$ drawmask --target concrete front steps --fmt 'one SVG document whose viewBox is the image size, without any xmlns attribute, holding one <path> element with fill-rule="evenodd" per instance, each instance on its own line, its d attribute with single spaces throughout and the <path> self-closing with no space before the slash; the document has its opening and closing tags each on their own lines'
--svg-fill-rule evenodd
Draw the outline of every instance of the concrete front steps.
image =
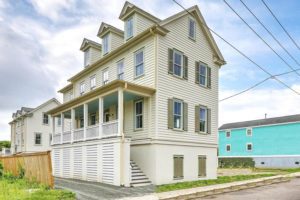
<svg viewBox="0 0 300 200">
<path fill-rule="evenodd" d="M 131 186 L 133 187 L 137 187 L 142 186 L 151 185 L 151 182 L 142 171 L 138 166 L 133 160 L 130 161 L 131 171 Z"/>
</svg>

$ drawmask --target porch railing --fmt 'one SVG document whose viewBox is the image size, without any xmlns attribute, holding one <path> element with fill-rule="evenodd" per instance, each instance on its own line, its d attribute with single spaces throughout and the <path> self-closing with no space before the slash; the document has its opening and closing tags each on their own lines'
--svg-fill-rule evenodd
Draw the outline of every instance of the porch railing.
<svg viewBox="0 0 300 200">
<path fill-rule="evenodd" d="M 86 132 L 86 139 L 91 139 L 99 137 L 99 125 L 95 125 L 87 127 Z"/>
<path fill-rule="evenodd" d="M 114 120 L 112 121 L 103 123 L 102 126 L 102 137 L 107 137 L 114 136 L 118 134 L 118 120 Z"/>
<path fill-rule="evenodd" d="M 74 136 L 73 134 L 74 140 L 75 141 L 80 141 L 84 139 L 84 129 L 82 128 L 78 129 L 75 129 L 74 132 Z"/>
<path fill-rule="evenodd" d="M 67 143 L 71 142 L 71 131 L 67 131 L 63 133 L 63 143 Z"/>
<path fill-rule="evenodd" d="M 60 144 L 61 140 L 61 133 L 57 133 L 53 135 L 53 144 Z"/>
</svg>

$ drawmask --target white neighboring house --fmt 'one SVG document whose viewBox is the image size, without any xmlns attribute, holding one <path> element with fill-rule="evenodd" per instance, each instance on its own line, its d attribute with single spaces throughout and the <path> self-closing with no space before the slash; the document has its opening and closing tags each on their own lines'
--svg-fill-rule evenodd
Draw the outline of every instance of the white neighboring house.
<svg viewBox="0 0 300 200">
<path fill-rule="evenodd" d="M 60 90 L 64 97 L 64 103 L 49 111 L 53 119 L 62 121 L 62 127 L 53 126 L 53 142 L 52 159 L 54 176 L 100 182 L 121 186 L 137 186 L 151 183 L 156 185 L 203 179 L 215 179 L 217 175 L 218 117 L 218 77 L 220 67 L 226 63 L 207 27 L 198 7 L 194 6 L 188 9 L 192 16 L 183 11 L 163 20 L 156 17 L 126 1 L 119 17 L 124 23 L 125 32 L 105 23 L 101 24 L 97 35 L 102 41 L 102 45 L 92 41 L 84 39 L 80 49 L 84 52 L 84 68 L 78 73 L 69 79 L 70 84 Z"/>
<path fill-rule="evenodd" d="M 51 132 L 52 128 L 52 122 L 51 118 L 47 113 L 47 111 L 56 107 L 61 104 L 57 99 L 53 98 L 46 102 L 35 108 L 31 108 L 23 107 L 12 115 L 13 120 L 9 123 L 11 127 L 11 152 L 12 154 L 28 152 L 33 152 L 46 151 L 51 149 L 51 144 L 52 136 Z"/>
</svg>

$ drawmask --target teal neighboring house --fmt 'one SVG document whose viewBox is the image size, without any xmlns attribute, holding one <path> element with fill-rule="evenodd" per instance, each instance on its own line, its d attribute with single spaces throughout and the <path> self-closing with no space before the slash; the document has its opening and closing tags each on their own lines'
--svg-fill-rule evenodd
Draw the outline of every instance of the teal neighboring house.
<svg viewBox="0 0 300 200">
<path fill-rule="evenodd" d="M 281 117 L 271 118 L 224 124 L 219 129 L 219 158 L 230 157 L 251 157 L 254 159 L 256 167 L 277 168 L 281 168 L 300 167 L 300 115 L 290 115 Z"/>
</svg>

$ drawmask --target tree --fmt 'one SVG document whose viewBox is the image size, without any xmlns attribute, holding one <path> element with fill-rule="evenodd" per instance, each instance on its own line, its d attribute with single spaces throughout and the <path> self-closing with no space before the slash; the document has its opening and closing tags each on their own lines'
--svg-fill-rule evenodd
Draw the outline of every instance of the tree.
<svg viewBox="0 0 300 200">
<path fill-rule="evenodd" d="M 0 151 L 2 151 L 2 148 L 10 148 L 11 146 L 11 142 L 9 141 L 0 141 Z"/>
</svg>

